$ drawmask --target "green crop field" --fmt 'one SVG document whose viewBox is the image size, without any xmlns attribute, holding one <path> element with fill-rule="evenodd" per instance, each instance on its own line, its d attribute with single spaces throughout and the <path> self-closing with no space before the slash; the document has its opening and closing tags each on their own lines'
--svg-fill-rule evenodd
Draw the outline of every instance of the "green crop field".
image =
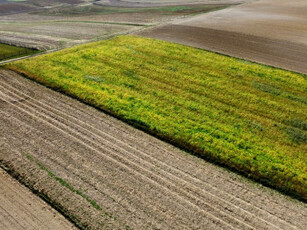
<svg viewBox="0 0 307 230">
<path fill-rule="evenodd" d="M 299 196 L 303 199 L 307 199 L 307 76 L 229 57 L 185 46 L 157 40 L 131 36 L 122 36 L 109 40 L 79 46 L 58 52 L 13 63 L 7 67 L 60 91 L 78 98 L 83 101 L 100 108 L 129 123 L 167 141 L 205 158 L 216 162 L 263 183 L 275 187 L 281 191 Z"/>
<path fill-rule="evenodd" d="M 19 57 L 33 54 L 39 52 L 36 50 L 25 48 L 3 44 L 0 43 L 0 61 L 12 58 L 16 58 Z"/>
</svg>

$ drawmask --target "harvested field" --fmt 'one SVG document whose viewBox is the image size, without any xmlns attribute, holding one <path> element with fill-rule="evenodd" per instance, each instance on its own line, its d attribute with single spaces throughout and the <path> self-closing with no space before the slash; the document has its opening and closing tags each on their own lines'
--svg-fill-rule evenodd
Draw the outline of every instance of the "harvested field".
<svg viewBox="0 0 307 230">
<path fill-rule="evenodd" d="M 196 47 L 215 51 L 229 55 L 262 63 L 303 73 L 307 73 L 307 6 L 307 2 L 303 0 L 294 1 L 280 0 L 262 0 L 253 2 L 211 13 L 197 16 L 184 20 L 178 21 L 170 25 L 163 27 L 151 29 L 140 33 L 140 35 L 167 40 Z"/>
<path fill-rule="evenodd" d="M 271 190 L 252 183 L 236 175 L 183 152 L 94 109 L 30 81 L 12 72 L 0 70 L 0 124 L 0 163 L 10 169 L 25 183 L 38 192 L 64 212 L 82 228 L 90 227 L 94 229 L 264 229 L 303 229 L 306 225 L 306 204 L 285 197 Z"/>
<path fill-rule="evenodd" d="M 242 173 L 250 177 L 286 192 L 298 195 L 306 200 L 307 143 L 306 122 L 306 75 L 289 72 L 212 53 L 189 47 L 162 41 L 131 36 L 122 36 L 110 40 L 93 43 L 30 59 L 13 63 L 7 67 L 25 74 L 29 77 L 107 111 L 116 116 L 163 139 Z"/>
<path fill-rule="evenodd" d="M 199 5 L 204 4 L 211 5 L 222 4 L 220 5 L 226 4 L 224 5 L 233 4 L 238 4 L 246 2 L 252 0 L 217 0 L 219 1 L 213 0 L 196 0 L 198 1 L 192 0 L 150 0 L 152 1 L 146 0 L 99 0 L 94 3 L 97 5 L 109 6 L 116 7 L 127 8 L 125 7 L 140 8 L 153 7 L 174 6 L 183 5 L 187 6 L 192 5 Z"/>
<path fill-rule="evenodd" d="M 97 5 L 98 2 L 84 1 L 81 2 L 75 1 L 75 4 L 67 4 L 71 1 L 62 2 L 64 1 L 38 1 L 30 0 L 22 3 L 28 6 L 36 6 L 35 11 L 27 13 L 9 15 L 0 13 L 0 42 L 45 50 L 67 47 L 82 43 L 104 39 L 108 37 L 120 34 L 125 34 L 138 31 L 150 26 L 164 23 L 168 23 L 172 20 L 188 16 L 220 9 L 239 3 L 240 1 L 228 1 L 219 0 L 214 2 L 206 0 L 200 1 L 196 4 L 196 1 L 182 1 L 176 5 L 167 3 L 166 6 L 163 2 L 169 1 L 163 1 L 154 5 L 148 3 L 148 1 L 144 1 L 145 7 L 135 7 L 107 6 Z M 16 4 L 21 6 L 21 2 Z M 0 5 L 0 10 L 4 7 Z"/>
<path fill-rule="evenodd" d="M 41 229 L 48 230 L 53 230 L 57 229 L 66 230 L 76 230 L 72 223 L 68 222 L 65 218 L 43 201 L 32 193 L 26 188 L 20 184 L 0 168 L 0 229 L 7 230 L 37 230 Z"/>
</svg>

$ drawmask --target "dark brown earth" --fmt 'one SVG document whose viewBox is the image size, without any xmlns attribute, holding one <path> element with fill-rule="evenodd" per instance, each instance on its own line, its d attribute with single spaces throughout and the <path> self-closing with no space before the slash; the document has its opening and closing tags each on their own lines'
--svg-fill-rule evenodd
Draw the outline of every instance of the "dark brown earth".
<svg viewBox="0 0 307 230">
<path fill-rule="evenodd" d="M 307 1 L 303 0 L 292 1 L 282 0 L 261 0 L 209 13 L 174 22 L 168 25 L 151 29 L 138 33 L 139 35 L 166 40 L 210 50 L 237 57 L 303 73 L 307 73 Z"/>
<path fill-rule="evenodd" d="M 1 165 L 12 171 L 24 183 L 43 196 L 80 226 L 98 229 L 190 229 L 302 229 L 306 226 L 307 210 L 305 204 L 282 195 L 195 157 L 140 131 L 136 130 L 122 122 L 94 109 L 24 78 L 12 72 L 0 70 L 0 159 Z"/>
<path fill-rule="evenodd" d="M 142 32 L 140 35 L 174 42 L 221 53 L 273 66 L 291 70 L 298 72 L 307 73 L 307 46 L 297 43 L 251 35 L 208 28 L 203 28 L 181 25 L 167 25 L 162 27 L 156 28 Z"/>
</svg>

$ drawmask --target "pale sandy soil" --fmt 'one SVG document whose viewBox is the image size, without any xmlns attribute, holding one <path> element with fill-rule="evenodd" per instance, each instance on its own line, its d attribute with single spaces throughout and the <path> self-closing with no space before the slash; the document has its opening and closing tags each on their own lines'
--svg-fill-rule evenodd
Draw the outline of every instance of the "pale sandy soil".
<svg viewBox="0 0 307 230">
<path fill-rule="evenodd" d="M 292 1 L 284 0 L 260 0 L 254 2 L 248 3 L 218 11 L 205 14 L 178 21 L 164 27 L 155 28 L 139 34 L 155 38 L 163 39 L 210 50 L 241 58 L 300 72 L 307 74 L 307 1 L 303 0 Z"/>
<path fill-rule="evenodd" d="M 77 228 L 73 226 L 73 224 L 67 221 L 64 217 L 43 201 L 26 188 L 0 168 L 0 229 L 7 230 L 55 230 L 59 229 L 64 230 L 76 230 Z"/>
<path fill-rule="evenodd" d="M 212 4 L 240 4 L 249 1 L 254 1 L 252 0 L 149 0 L 100 0 L 96 2 L 95 3 L 95 4 L 100 5 L 118 7 L 151 7 L 166 6 L 187 5 L 191 5 Z"/>
<path fill-rule="evenodd" d="M 81 3 L 73 5 L 66 4 L 58 6 L 60 0 L 55 2 L 48 0 L 40 2 L 33 0 L 21 4 L 32 5 L 35 1 L 35 5 L 39 10 L 29 13 L 25 13 L 11 14 L 1 13 L 1 9 L 6 12 L 6 11 L 0 3 L 0 42 L 15 45 L 45 50 L 52 49 L 69 47 L 78 44 L 105 39 L 111 36 L 139 31 L 148 26 L 169 23 L 174 20 L 190 15 L 195 13 L 181 11 L 177 12 L 153 10 L 148 12 L 122 12 L 122 7 L 130 6 L 134 7 L 134 4 L 147 8 L 179 5 L 182 6 L 191 5 L 189 4 L 202 6 L 202 11 L 216 9 L 220 7 L 224 7 L 224 4 L 236 4 L 252 0 L 202 0 L 196 1 L 192 0 L 168 1 L 163 0 L 161 1 L 104 1 L 103 4 L 114 6 L 114 12 L 105 10 L 106 6 L 97 6 L 98 2 L 88 1 L 80 1 Z M 75 1 L 67 0 L 67 3 Z M 114 23 L 120 23 L 120 25 L 114 25 Z M 204 5 L 207 6 L 206 10 Z"/>
<path fill-rule="evenodd" d="M 306 204 L 297 201 L 206 162 L 129 126 L 122 122 L 92 108 L 26 79 L 12 72 L 0 70 L 0 163 L 10 169 L 24 183 L 41 194 L 79 224 L 97 229 L 179 229 L 302 229 L 306 226 L 307 210 Z"/>
</svg>

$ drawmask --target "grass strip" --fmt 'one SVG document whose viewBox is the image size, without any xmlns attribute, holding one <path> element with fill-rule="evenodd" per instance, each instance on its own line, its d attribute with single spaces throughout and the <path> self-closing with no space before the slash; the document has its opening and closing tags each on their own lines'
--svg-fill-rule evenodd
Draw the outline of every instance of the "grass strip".
<svg viewBox="0 0 307 230">
<path fill-rule="evenodd" d="M 20 47 L 4 44 L 0 43 L 0 61 L 2 61 L 14 58 L 30 55 L 40 52 L 37 50 Z"/>
<path fill-rule="evenodd" d="M 81 192 L 82 191 L 76 189 L 66 181 L 63 179 L 57 176 L 50 170 L 36 159 L 32 156 L 28 154 L 25 155 L 27 159 L 35 163 L 39 166 L 39 168 L 46 172 L 49 176 L 57 181 L 63 186 L 67 188 L 74 193 L 75 193 L 88 201 L 91 205 L 93 207 L 98 210 L 103 210 L 97 203 L 95 200 L 93 200 L 85 194 Z M 106 215 L 113 218 L 112 215 L 106 212 L 105 213 Z"/>
</svg>

